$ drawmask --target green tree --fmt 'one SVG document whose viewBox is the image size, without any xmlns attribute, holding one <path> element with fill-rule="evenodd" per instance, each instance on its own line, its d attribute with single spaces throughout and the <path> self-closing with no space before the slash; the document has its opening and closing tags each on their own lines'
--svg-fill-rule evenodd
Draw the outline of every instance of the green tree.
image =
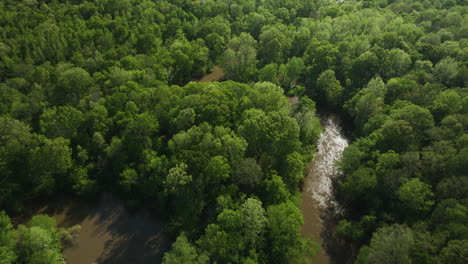
<svg viewBox="0 0 468 264">
<path fill-rule="evenodd" d="M 299 127 L 296 121 L 283 112 L 272 112 L 265 114 L 262 110 L 253 109 L 245 112 L 243 121 L 239 128 L 239 135 L 246 139 L 248 143 L 248 152 L 259 159 L 262 154 L 267 154 L 273 157 L 282 157 L 297 150 L 300 144 L 299 140 Z"/>
<path fill-rule="evenodd" d="M 304 220 L 299 209 L 290 202 L 287 202 L 276 205 L 269 206 L 267 210 L 268 226 L 268 236 L 272 244 L 272 263 L 303 263 L 307 258 L 312 257 L 316 254 L 318 249 L 317 245 L 312 242 L 307 240 L 301 236 L 299 232 Z"/>
<path fill-rule="evenodd" d="M 44 110 L 44 111 L 40 118 L 40 122 L 41 132 L 49 138 L 63 137 L 70 139 L 76 136 L 79 128 L 82 123 L 83 123 L 84 119 L 83 113 L 75 108 L 70 106 L 62 106 L 57 108 L 55 107 L 48 109 Z"/>
<path fill-rule="evenodd" d="M 284 157 L 281 168 L 281 175 L 283 175 L 283 179 L 290 189 L 290 190 L 294 190 L 298 184 L 304 177 L 304 165 L 305 163 L 304 158 L 301 154 L 297 152 L 293 152 Z"/>
<path fill-rule="evenodd" d="M 391 104 L 392 103 L 398 99 L 404 100 L 408 99 L 412 99 L 410 95 L 412 91 L 416 89 L 418 85 L 414 80 L 410 80 L 405 78 L 393 78 L 389 80 L 388 81 L 386 85 L 388 91 L 385 100 L 387 104 Z"/>
<path fill-rule="evenodd" d="M 288 27 L 280 23 L 275 25 L 267 25 L 263 27 L 259 36 L 259 56 L 264 64 L 273 63 L 282 63 L 289 54 L 292 44 L 292 40 L 290 36 L 288 36 L 289 32 Z"/>
<path fill-rule="evenodd" d="M 365 263 L 372 264 L 383 263 L 381 264 L 392 263 L 411 263 L 410 252 L 411 249 L 414 244 L 413 232 L 407 227 L 399 225 L 391 225 L 393 226 L 384 227 L 379 229 L 374 233 L 369 247 L 362 247 L 357 258 L 359 263 Z"/>
<path fill-rule="evenodd" d="M 177 117 L 173 119 L 171 123 L 175 125 L 175 129 L 176 131 L 185 130 L 189 129 L 194 124 L 196 115 L 195 111 L 191 108 L 187 108 L 180 111 Z"/>
<path fill-rule="evenodd" d="M 403 75 L 409 70 L 412 62 L 410 56 L 404 51 L 400 49 L 392 49 L 386 53 L 381 66 L 381 72 L 382 76 L 389 78 Z"/>
<path fill-rule="evenodd" d="M 434 204 L 433 198 L 434 194 L 432 193 L 430 185 L 426 184 L 422 182 L 417 178 L 413 178 L 407 182 L 402 185 L 398 190 L 398 196 L 400 200 L 404 205 L 404 206 L 421 212 L 425 212 L 429 211 Z"/>
<path fill-rule="evenodd" d="M 237 263 L 242 262 L 243 256 L 245 252 L 248 248 L 245 245 L 243 233 L 243 217 L 241 211 L 228 209 L 225 209 L 218 215 L 216 224 L 211 224 L 205 229 L 205 233 L 198 242 L 197 242 L 204 251 L 207 252 L 210 257 L 210 261 L 228 263 L 228 262 Z"/>
<path fill-rule="evenodd" d="M 40 264 L 44 264 L 48 263 L 53 264 L 64 264 L 65 262 L 61 252 L 62 247 L 61 244 L 61 239 L 62 235 L 56 228 L 56 224 L 54 219 L 45 215 L 35 215 L 28 224 L 28 227 L 22 226 L 19 227 L 19 238 L 20 236 L 19 254 L 20 258 L 27 263 Z"/>
<path fill-rule="evenodd" d="M 382 133 L 383 137 L 382 140 L 386 148 L 390 150 L 394 150 L 400 152 L 410 149 L 414 146 L 412 146 L 415 142 L 415 137 L 412 126 L 405 120 L 387 120 L 382 126 Z"/>
<path fill-rule="evenodd" d="M 434 74 L 438 81 L 445 84 L 450 84 L 458 73 L 458 62 L 452 58 L 448 57 L 443 59 L 435 65 L 434 70 Z"/>
<path fill-rule="evenodd" d="M 293 86 L 294 86 L 303 74 L 305 69 L 305 65 L 303 59 L 301 58 L 295 57 L 291 57 L 293 58 L 289 58 L 286 64 L 281 64 L 278 71 L 278 79 L 279 85 L 285 89 L 285 91 L 287 91 Z"/>
<path fill-rule="evenodd" d="M 360 167 L 350 175 L 347 175 L 344 181 L 340 183 L 339 187 L 345 196 L 345 199 L 350 202 L 354 202 L 354 204 L 359 204 L 359 208 L 364 208 L 369 207 L 369 204 L 374 204 L 379 201 L 372 198 L 373 194 L 375 194 L 375 189 L 377 186 L 377 178 L 374 171 L 370 168 L 364 167 Z"/>
<path fill-rule="evenodd" d="M 343 152 L 341 160 L 338 163 L 340 170 L 346 174 L 352 173 L 354 171 L 358 169 L 364 156 L 364 154 L 359 148 L 356 144 L 350 144 Z"/>
<path fill-rule="evenodd" d="M 441 117 L 459 112 L 462 108 L 462 99 L 460 95 L 454 90 L 450 89 L 451 90 L 446 90 L 438 94 L 434 99 L 432 108 L 435 116 L 441 119 Z"/>
<path fill-rule="evenodd" d="M 260 165 L 258 165 L 255 159 L 251 158 L 247 158 L 239 164 L 239 166 L 235 172 L 234 173 L 235 178 L 238 183 L 247 185 L 248 186 L 253 187 L 257 185 L 261 182 L 263 175 L 262 169 Z"/>
<path fill-rule="evenodd" d="M 428 109 L 412 104 L 407 105 L 402 107 L 394 111 L 390 116 L 396 120 L 399 119 L 407 121 L 411 126 L 417 135 L 419 140 L 424 139 L 428 130 L 434 127 L 434 121 L 433 117 L 431 113 Z"/>
<path fill-rule="evenodd" d="M 362 126 L 372 117 L 381 112 L 384 104 L 384 99 L 387 91 L 384 83 L 380 77 L 376 77 L 369 81 L 367 85 L 350 99 L 350 100 L 345 103 L 345 108 L 347 108 L 349 113 L 355 118 L 355 122 L 358 126 Z"/>
<path fill-rule="evenodd" d="M 319 89 L 320 93 L 325 95 L 325 102 L 329 105 L 336 107 L 341 106 L 342 102 L 342 96 L 344 90 L 340 83 L 335 77 L 335 72 L 332 70 L 327 70 L 320 74 L 317 80 L 317 88 Z"/>
<path fill-rule="evenodd" d="M 207 47 L 209 50 L 210 57 L 212 61 L 217 62 L 218 62 L 221 55 L 225 49 L 227 40 L 222 36 L 216 33 L 212 33 L 208 35 L 205 37 Z"/>
<path fill-rule="evenodd" d="M 322 130 L 322 125 L 321 127 L 320 120 L 316 114 L 315 102 L 311 100 L 306 96 L 300 98 L 298 106 L 298 110 L 294 117 L 297 121 L 300 129 L 300 139 L 304 146 L 308 146 L 312 145 L 316 143 Z"/>
<path fill-rule="evenodd" d="M 0 264 L 11 264 L 16 263 L 17 256 L 15 252 L 16 237 L 16 233 L 11 223 L 10 218 L 6 215 L 5 211 L 0 211 Z"/>
<path fill-rule="evenodd" d="M 259 81 L 266 82 L 271 82 L 276 84 L 278 83 L 277 78 L 278 65 L 275 63 L 271 63 L 266 65 L 259 71 Z"/>
<path fill-rule="evenodd" d="M 264 200 L 266 204 L 277 204 L 285 202 L 289 199 L 290 195 L 289 190 L 286 185 L 283 181 L 281 176 L 279 176 L 276 174 L 272 174 L 264 180 L 264 186 L 265 184 L 264 191 L 264 197 L 267 197 Z"/>
<path fill-rule="evenodd" d="M 247 33 L 242 33 L 237 37 L 235 37 L 230 40 L 228 44 L 228 49 L 223 53 L 221 61 L 221 65 L 224 71 L 226 78 L 231 80 L 240 81 L 245 81 L 255 79 L 252 77 L 256 76 L 257 69 L 256 67 L 257 61 L 256 57 L 257 55 L 257 51 L 256 46 L 257 42 L 252 36 Z"/>
<path fill-rule="evenodd" d="M 336 46 L 327 41 L 320 41 L 314 38 L 311 41 L 304 54 L 304 62 L 309 72 L 309 77 L 316 76 L 320 73 L 325 71 L 329 69 L 333 70 L 335 66 L 336 61 L 339 51 Z"/>
<path fill-rule="evenodd" d="M 283 91 L 280 87 L 271 83 L 265 82 L 261 82 L 253 85 L 252 92 L 249 97 L 252 103 L 255 108 L 260 109 L 266 112 L 285 110 L 287 108 L 288 104 Z"/>
<path fill-rule="evenodd" d="M 126 128 L 123 140 L 123 144 L 126 146 L 128 154 L 131 160 L 139 160 L 141 157 L 144 149 L 148 149 L 152 147 L 152 136 L 159 130 L 159 125 L 156 118 L 152 114 L 148 113 L 143 113 L 138 115 L 132 120 L 128 124 Z"/>
<path fill-rule="evenodd" d="M 34 185 L 34 192 L 38 194 L 52 194 L 56 187 L 56 183 L 60 186 L 64 186 L 66 181 L 66 180 L 61 177 L 56 177 L 59 175 L 63 175 L 71 168 L 73 163 L 72 158 L 72 151 L 69 146 L 69 140 L 62 138 L 57 138 L 52 140 L 44 138 L 42 138 L 41 147 L 36 147 L 30 150 L 30 155 L 28 161 L 32 175 L 31 180 Z"/>
<path fill-rule="evenodd" d="M 187 174 L 186 169 L 187 171 L 187 166 L 185 163 L 181 163 L 176 165 L 177 166 L 170 169 L 165 181 L 164 182 L 166 191 L 169 193 L 177 193 L 179 190 L 179 188 L 183 188 L 183 186 L 189 184 L 192 180 L 192 176 Z"/>
<path fill-rule="evenodd" d="M 449 241 L 446 247 L 442 249 L 439 258 L 442 263 L 452 263 L 457 264 L 466 263 L 468 260 L 468 251 L 467 253 L 468 245 L 468 240 L 451 240 L 453 241 Z"/>
<path fill-rule="evenodd" d="M 138 177 L 138 176 L 137 172 L 133 169 L 125 169 L 120 175 L 120 182 L 119 182 L 121 186 L 125 191 L 130 192 L 132 188 L 132 186 L 136 185 Z"/>
<path fill-rule="evenodd" d="M 197 248 L 190 243 L 185 234 L 186 233 L 181 233 L 173 244 L 171 250 L 165 253 L 163 259 L 163 264 L 176 264 L 180 263 L 195 264 L 201 264 L 208 263 L 208 256 L 204 255 L 197 252 Z"/>
<path fill-rule="evenodd" d="M 248 198 L 243 205 L 242 208 L 243 223 L 244 227 L 242 231 L 245 238 L 245 241 L 249 249 L 258 248 L 261 244 L 264 232 L 266 227 L 267 221 L 265 209 L 262 206 L 262 202 L 256 199 L 252 198 Z"/>
<path fill-rule="evenodd" d="M 78 67 L 73 67 L 75 68 L 70 68 L 58 73 L 58 77 L 57 82 L 53 90 L 50 95 L 54 100 L 55 103 L 60 105 L 64 104 L 68 104 L 77 105 L 80 99 L 89 92 L 90 88 L 93 86 L 93 81 L 90 75 L 87 71 L 83 69 Z"/>
<path fill-rule="evenodd" d="M 432 213 L 431 222 L 437 227 L 436 232 L 444 232 L 446 239 L 464 239 L 468 234 L 468 228 L 466 228 L 466 222 L 468 219 L 468 207 L 464 206 L 454 199 L 447 199 L 439 202 L 435 207 Z"/>
<path fill-rule="evenodd" d="M 379 67 L 379 58 L 371 51 L 366 51 L 360 55 L 352 62 L 351 71 L 353 83 L 356 87 L 361 87 L 365 85 L 369 81 L 378 73 Z"/>
</svg>

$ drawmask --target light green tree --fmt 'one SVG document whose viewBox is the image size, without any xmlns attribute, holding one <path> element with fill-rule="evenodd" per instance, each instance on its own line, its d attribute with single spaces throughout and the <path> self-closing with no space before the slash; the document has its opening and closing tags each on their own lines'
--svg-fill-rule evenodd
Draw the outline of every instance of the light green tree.
<svg viewBox="0 0 468 264">
<path fill-rule="evenodd" d="M 263 236 L 266 226 L 267 222 L 265 209 L 262 206 L 262 202 L 256 199 L 252 198 L 248 198 L 245 202 L 242 207 L 242 211 L 243 223 L 244 226 L 242 231 L 244 235 L 244 239 L 247 246 L 251 249 L 259 248 L 261 244 Z"/>
<path fill-rule="evenodd" d="M 181 233 L 176 240 L 172 245 L 171 250 L 165 253 L 163 259 L 163 264 L 177 264 L 181 263 L 194 264 L 201 264 L 208 263 L 208 256 L 198 253 L 196 247 L 190 243 L 185 234 L 186 233 Z"/>
</svg>

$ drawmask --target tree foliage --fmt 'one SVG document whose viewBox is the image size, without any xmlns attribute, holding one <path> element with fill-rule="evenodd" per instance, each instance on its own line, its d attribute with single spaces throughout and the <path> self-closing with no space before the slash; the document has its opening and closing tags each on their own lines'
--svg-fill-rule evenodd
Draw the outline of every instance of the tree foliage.
<svg viewBox="0 0 468 264">
<path fill-rule="evenodd" d="M 297 207 L 292 201 L 298 193 L 306 162 L 310 160 L 321 129 L 315 108 L 332 109 L 342 115 L 352 129 L 351 142 L 338 165 L 343 173 L 338 179 L 337 197 L 351 214 L 345 215 L 338 232 L 361 249 L 356 262 L 442 263 L 462 261 L 466 242 L 468 136 L 468 87 L 467 8 L 463 1 L 398 0 L 394 1 L 223 0 L 217 1 L 151 0 L 126 0 L 62 1 L 1 1 L 0 6 L 0 207 L 19 214 L 33 201 L 60 193 L 89 197 L 104 189 L 163 214 L 173 232 L 181 235 L 165 258 L 165 262 L 272 263 L 302 263 L 313 247 L 297 233 L 302 221 Z M 1 214 L 0 263 L 61 263 L 59 243 L 51 229 L 40 224 L 13 229 Z M 225 82 L 193 83 L 216 66 L 222 67 Z M 285 94 L 301 96 L 289 101 Z"/>
</svg>

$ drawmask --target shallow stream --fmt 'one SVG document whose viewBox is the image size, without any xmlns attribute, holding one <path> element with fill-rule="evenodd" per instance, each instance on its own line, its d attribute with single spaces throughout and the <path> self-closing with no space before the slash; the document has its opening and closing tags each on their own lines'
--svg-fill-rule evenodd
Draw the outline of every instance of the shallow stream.
<svg viewBox="0 0 468 264">
<path fill-rule="evenodd" d="M 335 243 L 334 232 L 337 216 L 342 213 L 342 209 L 334 197 L 333 184 L 334 180 L 339 173 L 336 162 L 340 159 L 343 151 L 347 147 L 348 143 L 341 130 L 339 117 L 330 114 L 322 117 L 322 123 L 324 130 L 320 136 L 317 145 L 317 152 L 315 153 L 313 161 L 309 164 L 303 187 L 301 210 L 304 217 L 304 223 L 301 232 L 305 236 L 312 237 L 321 244 L 321 249 L 318 256 L 311 262 L 315 264 L 344 263 L 340 255 L 347 255 L 338 253 L 340 247 Z"/>
</svg>

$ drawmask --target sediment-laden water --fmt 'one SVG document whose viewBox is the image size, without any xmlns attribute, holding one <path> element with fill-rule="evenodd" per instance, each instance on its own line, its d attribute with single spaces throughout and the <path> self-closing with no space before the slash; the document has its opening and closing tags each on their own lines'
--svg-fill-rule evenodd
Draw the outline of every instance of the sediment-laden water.
<svg viewBox="0 0 468 264">
<path fill-rule="evenodd" d="M 47 213 L 55 218 L 59 227 L 68 228 L 79 224 L 81 228 L 72 244 L 63 251 L 67 264 L 148 264 L 161 263 L 163 253 L 169 249 L 171 241 L 164 232 L 164 224 L 157 220 L 146 211 L 141 211 L 131 215 L 120 201 L 108 193 L 104 193 L 99 200 L 94 203 L 90 203 L 75 201 L 53 203 L 37 211 L 36 213 Z"/>
<path fill-rule="evenodd" d="M 327 115 L 322 118 L 322 123 L 324 130 L 320 136 L 317 146 L 318 150 L 308 168 L 308 172 L 304 181 L 301 209 L 304 219 L 304 224 L 302 228 L 301 233 L 306 236 L 311 236 L 322 245 L 321 250 L 317 258 L 311 263 L 322 264 L 332 263 L 331 252 L 334 245 L 330 245 L 332 239 L 336 216 L 341 213 L 342 209 L 334 197 L 333 186 L 333 182 L 339 172 L 336 163 L 341 157 L 343 150 L 347 147 L 348 143 L 347 139 L 343 136 L 338 117 L 333 115 Z"/>
</svg>

